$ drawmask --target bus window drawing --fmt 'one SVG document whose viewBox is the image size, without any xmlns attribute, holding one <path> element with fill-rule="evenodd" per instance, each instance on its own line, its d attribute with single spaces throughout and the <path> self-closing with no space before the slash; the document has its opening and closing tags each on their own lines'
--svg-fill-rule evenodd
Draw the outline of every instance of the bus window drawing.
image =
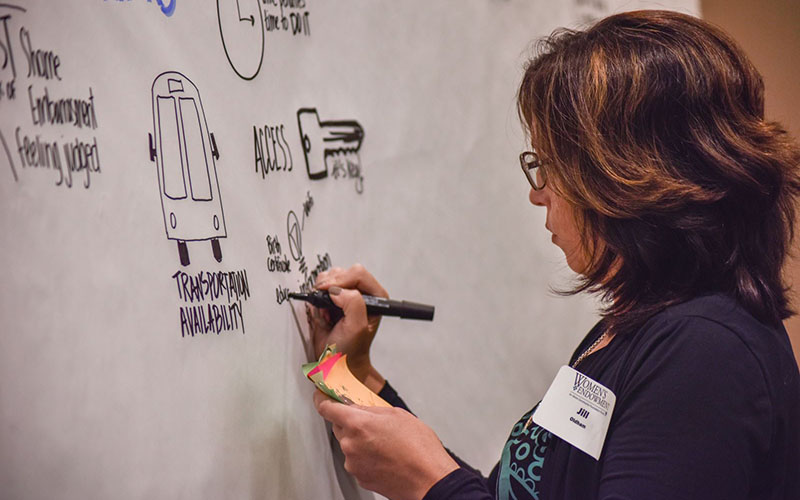
<svg viewBox="0 0 800 500">
<path fill-rule="evenodd" d="M 190 263 L 188 250 L 186 242 L 210 240 L 214 258 L 219 262 L 223 261 L 219 238 L 227 237 L 226 228 L 220 194 L 215 162 L 219 155 L 214 134 L 209 132 L 198 89 L 187 77 L 177 72 L 164 72 L 155 79 L 152 86 L 153 134 L 149 134 L 149 152 L 151 161 L 156 162 L 162 208 L 167 238 L 177 241 L 180 264 L 186 267 Z"/>
<path fill-rule="evenodd" d="M 357 156 L 364 137 L 364 131 L 360 124 L 354 120 L 320 121 L 316 108 L 303 108 L 297 111 L 298 126 L 309 179 L 322 179 L 328 176 L 329 170 L 334 168 L 328 163 L 333 163 L 338 156 L 351 154 Z M 361 161 L 356 161 L 359 165 Z"/>
<path fill-rule="evenodd" d="M 260 70 L 263 62 L 265 42 L 264 18 L 259 0 L 217 0 L 218 23 L 222 44 L 228 61 L 235 73 L 244 80 L 251 80 L 256 77 Z"/>
</svg>

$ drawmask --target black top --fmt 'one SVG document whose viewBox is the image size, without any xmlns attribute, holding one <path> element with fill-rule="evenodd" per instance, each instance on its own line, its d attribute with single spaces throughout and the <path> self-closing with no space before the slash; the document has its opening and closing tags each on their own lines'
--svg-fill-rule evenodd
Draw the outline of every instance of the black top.
<svg viewBox="0 0 800 500">
<path fill-rule="evenodd" d="M 612 390 L 618 398 L 599 462 L 553 435 L 544 432 L 520 434 L 521 421 L 513 427 L 507 448 L 514 439 L 518 448 L 529 438 L 528 448 L 540 445 L 541 456 L 529 452 L 519 464 L 509 464 L 513 471 L 523 467 L 536 477 L 535 489 L 503 487 L 500 481 L 502 462 L 495 466 L 489 481 L 459 460 L 460 468 L 438 482 L 426 495 L 426 500 L 451 499 L 529 498 L 578 500 L 583 499 L 800 499 L 800 374 L 784 327 L 761 324 L 730 298 L 711 294 L 668 308 L 653 317 L 637 331 L 617 335 L 607 347 L 590 356 L 579 365 L 577 369 Z M 574 353 L 573 360 L 602 333 L 602 321 L 591 330 Z M 380 394 L 393 405 L 406 407 L 389 385 Z M 511 459 L 522 455 L 512 452 Z"/>
</svg>

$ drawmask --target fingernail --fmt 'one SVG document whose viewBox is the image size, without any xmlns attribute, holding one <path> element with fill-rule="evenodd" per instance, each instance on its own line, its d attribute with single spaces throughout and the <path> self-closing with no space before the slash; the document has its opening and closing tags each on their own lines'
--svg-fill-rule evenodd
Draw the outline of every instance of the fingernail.
<svg viewBox="0 0 800 500">
<path fill-rule="evenodd" d="M 328 289 L 328 293 L 331 295 L 338 295 L 341 293 L 342 289 L 342 288 L 337 286 L 333 286 Z"/>
</svg>

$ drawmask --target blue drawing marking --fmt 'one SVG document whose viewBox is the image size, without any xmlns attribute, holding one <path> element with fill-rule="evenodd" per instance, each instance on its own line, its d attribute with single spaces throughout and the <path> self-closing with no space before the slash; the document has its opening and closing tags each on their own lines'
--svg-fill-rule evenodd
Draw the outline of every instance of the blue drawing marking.
<svg viewBox="0 0 800 500">
<path fill-rule="evenodd" d="M 156 0 L 156 2 L 161 9 L 162 13 L 164 13 L 167 17 L 171 17 L 175 10 L 177 0 Z M 116 2 L 128 2 L 132 0 L 116 0 Z M 147 0 L 148 3 L 153 3 L 153 0 Z M 105 3 L 109 0 L 104 0 Z"/>
<path fill-rule="evenodd" d="M 164 0 L 157 0 L 158 5 L 160 6 L 163 13 L 168 17 L 172 16 L 175 10 L 177 0 L 168 0 L 170 4 L 166 5 L 164 4 Z M 149 3 L 152 0 L 148 0 Z"/>
</svg>

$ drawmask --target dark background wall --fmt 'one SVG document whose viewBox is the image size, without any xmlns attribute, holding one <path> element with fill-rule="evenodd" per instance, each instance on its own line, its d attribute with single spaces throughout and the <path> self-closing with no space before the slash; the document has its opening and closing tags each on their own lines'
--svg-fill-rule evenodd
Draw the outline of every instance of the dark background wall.
<svg viewBox="0 0 800 500">
<path fill-rule="evenodd" d="M 702 17 L 724 29 L 738 40 L 764 78 L 766 90 L 766 118 L 782 122 L 795 138 L 800 138 L 800 0 L 764 0 L 756 2 L 751 0 L 700 0 Z M 794 308 L 800 313 L 800 236 L 794 243 L 794 255 L 786 269 L 787 280 L 794 286 L 793 299 Z M 793 343 L 796 358 L 800 361 L 800 315 L 786 321 L 786 326 Z"/>
</svg>

